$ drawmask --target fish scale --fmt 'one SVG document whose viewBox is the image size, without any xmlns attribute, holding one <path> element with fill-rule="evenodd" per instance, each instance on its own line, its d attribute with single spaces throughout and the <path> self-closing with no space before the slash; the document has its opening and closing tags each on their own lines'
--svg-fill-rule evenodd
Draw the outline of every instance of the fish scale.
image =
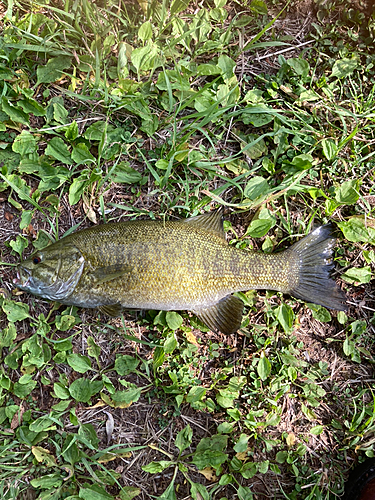
<svg viewBox="0 0 375 500">
<path fill-rule="evenodd" d="M 114 315 L 120 314 L 123 308 L 167 310 L 190 310 L 210 327 L 228 334 L 237 330 L 241 324 L 243 302 L 232 293 L 252 289 L 270 289 L 279 291 L 335 309 L 344 309 L 344 297 L 330 276 L 332 251 L 335 240 L 330 226 L 322 226 L 283 252 L 272 254 L 265 254 L 237 248 L 226 243 L 220 210 L 188 219 L 175 221 L 129 221 L 96 226 L 76 232 L 43 249 L 22 263 L 18 269 L 19 278 L 15 280 L 18 287 L 39 296 L 66 304 L 89 308 L 98 307 L 107 314 Z"/>
</svg>

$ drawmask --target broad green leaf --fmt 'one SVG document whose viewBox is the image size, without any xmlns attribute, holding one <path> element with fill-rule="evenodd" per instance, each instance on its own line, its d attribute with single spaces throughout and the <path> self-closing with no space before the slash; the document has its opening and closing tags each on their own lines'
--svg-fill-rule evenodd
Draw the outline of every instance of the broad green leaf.
<svg viewBox="0 0 375 500">
<path fill-rule="evenodd" d="M 95 485 L 88 487 L 81 487 L 79 490 L 79 497 L 84 500 L 113 500 L 113 496 L 107 493 L 104 488 L 100 487 L 99 485 L 95 484 Z"/>
<path fill-rule="evenodd" d="M 330 313 L 325 307 L 311 303 L 306 304 L 312 312 L 313 317 L 319 321 L 322 322 L 330 322 L 332 318 Z"/>
<path fill-rule="evenodd" d="M 251 222 L 246 232 L 246 236 L 249 236 L 253 238 L 260 238 L 266 235 L 267 233 L 275 224 L 271 219 L 258 219 L 256 220 Z"/>
<path fill-rule="evenodd" d="M 131 500 L 137 496 L 141 494 L 141 489 L 136 487 L 129 486 L 126 486 L 122 487 L 119 493 L 120 500 Z"/>
<path fill-rule="evenodd" d="M 347 282 L 356 285 L 367 283 L 371 282 L 372 275 L 370 266 L 366 266 L 361 268 L 353 268 L 349 269 L 344 273 L 341 276 L 342 279 Z"/>
<path fill-rule="evenodd" d="M 67 314 L 63 314 L 65 315 L 57 316 L 55 321 L 56 327 L 59 331 L 66 331 L 70 329 L 75 323 L 76 319 L 74 316 Z"/>
<path fill-rule="evenodd" d="M 119 47 L 118 53 L 117 68 L 118 77 L 123 80 L 128 77 L 129 73 L 128 63 L 127 52 L 127 44 L 124 42 L 120 42 Z"/>
<path fill-rule="evenodd" d="M 231 58 L 224 54 L 219 57 L 217 65 L 220 68 L 223 79 L 226 81 L 232 78 L 234 74 L 234 71 L 236 66 L 236 62 L 231 59 Z"/>
<path fill-rule="evenodd" d="M 22 130 L 21 134 L 19 134 L 13 142 L 12 146 L 12 150 L 17 153 L 19 153 L 23 158 L 26 154 L 30 154 L 35 152 L 37 148 L 37 143 L 33 135 L 29 132 L 25 130 Z"/>
<path fill-rule="evenodd" d="M 267 15 L 268 12 L 266 2 L 263 0 L 252 0 L 251 4 L 250 5 L 250 10 L 258 14 L 263 15 Z"/>
<path fill-rule="evenodd" d="M 365 242 L 365 243 L 375 241 L 375 230 L 371 228 L 366 226 L 363 220 L 357 217 L 353 217 L 348 220 L 337 224 L 343 233 L 346 239 L 352 242 Z"/>
<path fill-rule="evenodd" d="M 64 400 L 70 399 L 70 395 L 69 390 L 60 383 L 54 383 L 54 394 L 55 394 L 57 398 Z"/>
<path fill-rule="evenodd" d="M 151 43 L 149 43 L 143 47 L 137 48 L 131 52 L 131 58 L 132 62 L 136 69 L 138 73 L 141 71 L 148 71 L 154 68 L 156 58 L 158 54 L 158 50 L 157 46 Z"/>
<path fill-rule="evenodd" d="M 86 176 L 84 175 L 79 176 L 81 177 L 76 178 L 70 186 L 69 191 L 69 203 L 70 205 L 74 205 L 79 202 L 81 198 L 85 188 L 87 186 L 88 180 Z"/>
<path fill-rule="evenodd" d="M 169 163 L 168 161 L 163 159 L 160 159 L 156 161 L 155 166 L 160 169 L 163 170 L 167 170 L 169 165 Z"/>
<path fill-rule="evenodd" d="M 58 487 L 62 485 L 63 481 L 61 474 L 49 474 L 36 479 L 32 479 L 30 482 L 33 487 L 36 488 L 50 489 L 54 487 Z"/>
<path fill-rule="evenodd" d="M 163 347 L 159 347 L 159 346 L 155 348 L 153 356 L 153 369 L 155 370 L 160 367 L 163 363 L 165 358 L 165 353 Z"/>
<path fill-rule="evenodd" d="M 214 450 L 219 451 L 223 451 L 227 447 L 228 441 L 228 436 L 220 434 L 216 434 L 209 437 L 201 439 L 197 446 L 197 451 L 201 452 L 206 451 Z"/>
<path fill-rule="evenodd" d="M 61 96 L 57 96 L 52 98 L 49 103 L 47 109 L 47 120 L 49 123 L 52 119 L 62 124 L 66 124 L 68 120 L 68 111 L 65 107 L 63 98 Z"/>
<path fill-rule="evenodd" d="M 190 492 L 193 500 L 210 500 L 210 495 L 208 489 L 202 484 L 198 483 L 190 482 Z"/>
<path fill-rule="evenodd" d="M 83 443 L 90 448 L 94 450 L 97 450 L 99 445 L 99 440 L 94 427 L 92 424 L 81 424 L 78 431 L 79 440 Z"/>
<path fill-rule="evenodd" d="M 157 500 L 177 500 L 177 498 L 174 485 L 175 481 L 174 477 L 171 482 L 165 490 L 160 496 L 155 499 Z"/>
<path fill-rule="evenodd" d="M 13 251 L 17 253 L 22 257 L 23 251 L 27 248 L 28 244 L 28 240 L 24 237 L 18 234 L 15 241 L 10 241 L 9 244 Z"/>
<path fill-rule="evenodd" d="M 27 114 L 16 106 L 9 100 L 8 101 L 7 97 L 3 96 L 1 100 L 1 107 L 5 114 L 9 116 L 10 120 L 14 122 L 15 123 L 20 123 L 24 125 L 29 125 L 29 119 L 28 114 Z"/>
<path fill-rule="evenodd" d="M 173 462 L 165 460 L 160 461 L 156 462 L 155 461 L 141 467 L 143 471 L 153 474 L 157 473 L 161 473 L 164 470 L 173 465 Z"/>
<path fill-rule="evenodd" d="M 81 457 L 81 454 L 76 443 L 76 435 L 72 434 L 68 434 L 68 435 L 65 440 L 61 451 L 61 454 L 66 462 L 68 462 L 72 465 L 73 465 L 79 461 Z"/>
<path fill-rule="evenodd" d="M 24 228 L 28 227 L 31 222 L 33 214 L 33 211 L 31 210 L 23 210 L 21 216 L 20 229 L 24 229 Z"/>
<path fill-rule="evenodd" d="M 68 125 L 65 131 L 65 136 L 68 141 L 74 141 L 79 135 L 78 125 L 75 119 L 73 122 Z"/>
<path fill-rule="evenodd" d="M 96 344 L 94 338 L 91 336 L 90 335 L 87 339 L 88 352 L 89 356 L 95 358 L 98 364 L 99 364 L 99 355 L 100 357 L 101 350 L 100 346 Z"/>
<path fill-rule="evenodd" d="M 297 167 L 300 170 L 307 170 L 311 168 L 312 168 L 313 157 L 309 154 L 299 154 L 301 155 L 296 155 L 293 159 L 291 163 L 292 165 Z"/>
<path fill-rule="evenodd" d="M 333 139 L 327 138 L 328 139 L 323 139 L 321 142 L 323 150 L 323 152 L 325 156 L 328 161 L 332 161 L 335 157 L 338 151 L 338 147 Z"/>
<path fill-rule="evenodd" d="M 46 65 L 38 65 L 37 70 L 37 86 L 41 83 L 51 83 L 63 77 L 63 70 L 69 68 L 71 64 L 71 56 L 60 56 L 48 60 Z"/>
<path fill-rule="evenodd" d="M 33 241 L 33 245 L 36 250 L 39 250 L 44 248 L 53 242 L 48 234 L 44 230 L 40 230 L 38 233 L 36 240 Z"/>
<path fill-rule="evenodd" d="M 357 320 L 350 324 L 352 334 L 356 336 L 356 337 L 360 336 L 366 332 L 367 328 L 367 326 L 366 321 L 362 320 Z"/>
<path fill-rule="evenodd" d="M 65 164 L 71 164 L 73 163 L 67 146 L 64 142 L 60 137 L 53 137 L 48 143 L 45 153 L 60 161 Z"/>
<path fill-rule="evenodd" d="M 189 391 L 186 397 L 186 401 L 189 403 L 193 403 L 202 400 L 206 393 L 207 389 L 201 386 L 192 386 Z"/>
<path fill-rule="evenodd" d="M 15 326 L 13 323 L 9 323 L 7 327 L 4 329 L 0 331 L 0 350 L 4 347 L 10 347 L 15 339 L 16 339 L 17 333 Z"/>
<path fill-rule="evenodd" d="M 141 388 L 136 387 L 132 387 L 124 391 L 116 391 L 111 397 L 117 407 L 123 407 L 128 406 L 134 402 L 138 401 L 139 398 L 141 394 Z"/>
<path fill-rule="evenodd" d="M 270 375 L 271 371 L 271 364 L 267 357 L 266 358 L 263 354 L 259 360 L 257 367 L 257 371 L 262 381 L 266 380 L 269 375 Z"/>
<path fill-rule="evenodd" d="M 97 121 L 88 127 L 84 134 L 85 139 L 92 141 L 101 141 L 103 137 L 103 134 L 107 133 L 114 129 L 113 125 L 108 124 L 104 121 Z"/>
<path fill-rule="evenodd" d="M 337 202 L 341 204 L 345 204 L 349 205 L 354 204 L 358 201 L 359 197 L 359 179 L 350 179 L 352 180 L 345 181 L 336 189 L 335 198 Z"/>
<path fill-rule="evenodd" d="M 140 39 L 144 42 L 147 40 L 150 40 L 152 37 L 152 26 L 150 21 L 145 21 L 140 27 L 138 31 L 138 35 Z"/>
<path fill-rule="evenodd" d="M 20 398 L 24 398 L 30 394 L 35 387 L 36 387 L 37 383 L 35 380 L 31 380 L 26 383 L 22 383 L 18 382 L 14 383 L 14 386 L 13 391 L 16 396 Z"/>
<path fill-rule="evenodd" d="M 237 391 L 233 391 L 227 388 L 223 388 L 225 389 L 219 389 L 219 392 L 216 397 L 217 403 L 224 408 L 230 408 L 234 406 L 234 400 L 238 398 L 239 394 L 239 392 Z"/>
<path fill-rule="evenodd" d="M 76 372 L 81 373 L 85 373 L 89 370 L 91 370 L 91 362 L 89 358 L 83 355 L 79 354 L 71 353 L 73 354 L 69 354 L 67 358 L 67 362 Z"/>
<path fill-rule="evenodd" d="M 234 446 L 234 451 L 237 453 L 241 453 L 246 451 L 248 446 L 248 443 L 250 436 L 245 434 L 241 434 L 238 440 Z"/>
<path fill-rule="evenodd" d="M 55 422 L 47 415 L 42 415 L 44 416 L 38 418 L 34 421 L 31 423 L 29 427 L 30 431 L 38 433 L 39 432 L 45 431 L 51 428 L 55 428 Z"/>
<path fill-rule="evenodd" d="M 116 357 L 115 366 L 114 370 L 115 369 L 119 375 L 124 376 L 134 372 L 139 364 L 139 360 L 129 355 L 120 355 Z"/>
<path fill-rule="evenodd" d="M 342 58 L 344 59 L 337 60 L 334 64 L 333 66 L 331 75 L 332 77 L 343 78 L 353 73 L 356 68 L 357 68 L 359 61 L 357 58 Z"/>
<path fill-rule="evenodd" d="M 183 319 L 180 314 L 174 311 L 167 311 L 166 314 L 166 321 L 169 328 L 173 330 L 176 330 L 181 327 L 182 323 L 183 323 Z"/>
<path fill-rule="evenodd" d="M 215 450 L 207 450 L 203 451 L 196 451 L 193 456 L 192 462 L 199 470 L 203 470 L 207 467 L 212 467 L 216 469 L 218 467 L 222 464 L 226 462 L 228 458 L 228 454 L 221 451 Z"/>
<path fill-rule="evenodd" d="M 288 456 L 288 452 L 286 451 L 279 451 L 278 453 L 277 451 L 275 458 L 278 463 L 281 464 L 285 463 L 286 460 Z"/>
<path fill-rule="evenodd" d="M 176 447 L 180 450 L 180 453 L 190 446 L 191 445 L 193 433 L 191 428 L 189 424 L 177 434 L 175 442 Z"/>
<path fill-rule="evenodd" d="M 258 176 L 254 176 L 250 180 L 245 187 L 244 192 L 244 196 L 252 201 L 256 199 L 261 196 L 266 195 L 269 191 L 269 186 L 267 181 L 262 177 Z"/>
<path fill-rule="evenodd" d="M 293 329 L 294 315 L 294 313 L 291 307 L 285 304 L 281 305 L 275 309 L 277 319 L 282 327 L 286 333 L 290 333 Z"/>
<path fill-rule="evenodd" d="M 4 300 L 3 305 L 2 303 L 2 308 L 4 312 L 7 316 L 8 321 L 13 322 L 20 321 L 30 317 L 29 312 L 29 308 L 28 304 L 20 303 L 8 300 Z"/>
<path fill-rule="evenodd" d="M 174 333 L 170 334 L 169 334 L 165 340 L 163 345 L 164 351 L 166 354 L 171 353 L 176 349 L 177 345 L 177 341 Z"/>
<path fill-rule="evenodd" d="M 216 65 L 208 63 L 204 63 L 197 66 L 197 75 L 200 76 L 210 76 L 220 74 L 222 71 L 222 69 Z"/>
<path fill-rule="evenodd" d="M 93 394 L 90 381 L 84 378 L 79 378 L 72 382 L 69 388 L 69 392 L 72 398 L 79 402 L 83 402 L 88 403 Z"/>
<path fill-rule="evenodd" d="M 298 75 L 303 77 L 304 78 L 308 75 L 310 68 L 309 63 L 305 60 L 301 58 L 291 58 L 287 59 L 286 64 L 290 66 L 295 72 Z"/>
<path fill-rule="evenodd" d="M 323 432 L 324 428 L 324 426 L 322 425 L 316 425 L 310 429 L 310 433 L 314 435 L 319 435 Z"/>
<path fill-rule="evenodd" d="M 177 14 L 178 14 L 187 8 L 189 4 L 189 0 L 173 0 L 170 11 L 171 17 Z"/>
<path fill-rule="evenodd" d="M 131 167 L 125 162 L 120 162 L 112 172 L 111 176 L 111 180 L 116 183 L 124 183 L 129 184 L 136 183 L 140 182 L 143 178 L 141 173 Z"/>
<path fill-rule="evenodd" d="M 74 162 L 79 165 L 82 164 L 91 164 L 91 165 L 96 163 L 96 160 L 89 150 L 87 145 L 84 143 L 79 143 L 75 145 L 74 144 L 72 151 L 71 157 Z"/>
<path fill-rule="evenodd" d="M 262 127 L 267 124 L 273 121 L 275 117 L 272 112 L 272 108 L 263 103 L 255 104 L 250 104 L 244 108 L 244 112 L 241 115 L 241 119 L 245 125 L 251 124 L 255 127 Z"/>
</svg>

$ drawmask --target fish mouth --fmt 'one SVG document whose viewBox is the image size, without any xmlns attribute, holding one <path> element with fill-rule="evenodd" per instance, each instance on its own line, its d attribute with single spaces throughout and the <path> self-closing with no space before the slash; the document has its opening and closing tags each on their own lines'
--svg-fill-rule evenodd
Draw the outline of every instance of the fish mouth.
<svg viewBox="0 0 375 500">
<path fill-rule="evenodd" d="M 13 279 L 13 284 L 22 289 L 23 288 L 28 287 L 28 286 L 30 282 L 31 274 L 27 269 L 22 268 L 17 268 L 17 274 L 16 278 Z"/>
</svg>

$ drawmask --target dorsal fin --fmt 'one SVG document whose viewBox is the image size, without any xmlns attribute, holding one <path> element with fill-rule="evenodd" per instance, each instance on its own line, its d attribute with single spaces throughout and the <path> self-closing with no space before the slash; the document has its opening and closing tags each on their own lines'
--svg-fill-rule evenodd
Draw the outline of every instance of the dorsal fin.
<svg viewBox="0 0 375 500">
<path fill-rule="evenodd" d="M 225 241 L 225 236 L 222 217 L 222 206 L 220 208 L 211 212 L 200 215 L 186 219 L 180 222 L 191 225 L 203 230 Z"/>
</svg>

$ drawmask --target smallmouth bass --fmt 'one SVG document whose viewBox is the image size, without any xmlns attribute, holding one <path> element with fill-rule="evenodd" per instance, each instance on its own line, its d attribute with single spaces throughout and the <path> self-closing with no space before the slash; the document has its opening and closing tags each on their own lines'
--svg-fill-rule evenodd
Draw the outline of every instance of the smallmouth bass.
<svg viewBox="0 0 375 500">
<path fill-rule="evenodd" d="M 329 275 L 333 267 L 332 253 L 335 242 L 330 225 L 321 226 L 284 251 L 273 254 L 265 254 L 236 248 L 228 244 L 225 237 L 220 209 L 212 212 L 187 219 L 172 221 L 137 220 L 99 225 L 73 233 L 37 252 L 18 266 L 15 284 L 18 288 L 44 298 L 65 304 L 88 308 L 97 308 L 111 316 L 119 315 L 123 309 L 190 310 L 212 329 L 229 335 L 239 329 L 242 320 L 243 302 L 232 293 L 252 289 L 266 289 L 278 291 L 336 310 L 345 310 L 344 295 Z"/>
</svg>

